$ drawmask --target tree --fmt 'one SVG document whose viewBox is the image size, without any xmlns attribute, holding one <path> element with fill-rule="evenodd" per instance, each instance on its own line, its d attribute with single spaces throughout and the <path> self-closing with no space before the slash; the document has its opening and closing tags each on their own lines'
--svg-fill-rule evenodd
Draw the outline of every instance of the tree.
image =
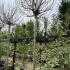
<svg viewBox="0 0 70 70">
<path fill-rule="evenodd" d="M 59 19 L 61 21 L 60 24 L 59 24 L 61 28 L 59 28 L 59 32 L 58 33 L 56 27 L 55 27 L 55 24 L 53 28 L 54 30 L 56 30 L 55 32 L 57 32 L 57 34 L 56 35 L 58 34 L 59 37 L 59 32 L 63 32 L 61 33 L 61 37 L 60 38 L 55 40 L 55 42 L 58 42 L 59 44 L 61 44 L 59 47 L 62 46 L 62 49 L 60 47 L 61 51 L 63 52 L 61 53 L 62 55 L 59 55 L 59 63 L 61 67 L 63 67 L 63 70 L 65 69 L 65 65 L 66 63 L 65 62 L 67 61 L 67 59 L 69 59 L 69 51 L 67 51 L 63 49 L 68 49 L 69 48 L 69 46 L 67 46 L 68 44 L 66 42 L 68 42 L 69 40 L 67 37 L 65 38 L 63 37 L 63 34 L 65 35 L 65 34 L 67 34 L 67 31 L 69 35 L 69 32 L 68 31 L 70 31 L 69 26 L 70 25 L 70 2 L 65 2 L 65 1 L 62 1 L 62 2 L 59 8 Z M 56 46 L 57 48 L 59 48 Z M 65 57 L 67 55 L 67 57 Z M 68 61 L 69 64 L 69 61 Z M 60 30 L 60 29 L 62 29 Z M 64 33 L 62 34 L 62 33 Z M 60 42 L 60 41 L 62 41 Z M 57 43 L 56 44 L 57 45 Z M 52 32 L 53 33 L 53 32 Z M 54 33 L 55 34 L 55 33 Z M 68 48 L 67 48 L 68 47 Z"/>
<path fill-rule="evenodd" d="M 34 22 L 31 20 L 27 22 L 26 25 L 26 31 L 28 32 L 28 36 L 31 37 L 33 37 L 34 32 L 33 27 L 34 29 L 34 24 L 33 26 Z"/>
<path fill-rule="evenodd" d="M 18 35 L 22 36 L 23 37 L 29 37 L 33 38 L 34 30 L 33 31 L 34 25 L 33 26 L 34 22 L 31 20 L 29 21 L 24 24 L 24 23 L 21 25 L 17 25 L 15 29 L 15 33 Z"/>
<path fill-rule="evenodd" d="M 44 40 L 46 46 L 46 41 L 48 33 L 48 18 L 44 18 L 44 26 L 43 31 L 44 29 L 44 34 L 45 42 Z M 43 34 L 42 32 L 40 36 Z"/>
<path fill-rule="evenodd" d="M 21 15 L 19 13 L 19 17 L 17 14 L 18 12 L 16 6 L 11 7 L 9 8 L 10 5 L 7 4 L 7 8 L 4 6 L 6 6 L 5 3 L 2 3 L 0 6 L 0 21 L 3 26 L 8 25 L 8 31 L 10 34 L 10 29 L 13 24 L 14 26 L 16 22 L 19 21 Z"/>
<path fill-rule="evenodd" d="M 39 31 L 39 23 L 38 23 L 38 19 L 41 17 L 48 11 L 51 10 L 53 6 L 53 2 L 54 2 L 54 0 L 48 1 L 48 0 L 20 0 L 20 1 L 17 0 L 17 5 L 18 5 L 23 8 L 24 11 L 27 11 L 27 13 L 26 12 L 24 12 L 27 16 L 32 16 L 33 17 L 33 15 L 36 21 L 36 24 Z M 28 14 L 29 11 L 29 14 Z M 49 4 L 51 4 L 49 5 Z M 20 5 L 19 4 L 20 4 Z"/>
<path fill-rule="evenodd" d="M 61 22 L 61 26 L 62 24 L 63 29 L 65 32 L 70 29 L 69 27 L 70 25 L 70 2 L 66 2 L 62 0 L 62 2 L 59 8 L 59 19 Z"/>
<path fill-rule="evenodd" d="M 38 30 L 39 30 L 39 23 L 38 22 L 39 17 L 41 17 L 44 13 L 46 13 L 47 11 L 51 10 L 52 7 L 53 7 L 53 2 L 54 2 L 54 0 L 48 1 L 48 0 L 21 0 L 19 1 L 17 0 L 17 2 L 16 1 L 17 5 L 19 5 L 21 8 L 23 8 L 24 11 L 26 11 L 27 13 L 29 13 L 29 14 L 27 14 L 28 16 L 34 16 L 35 20 L 36 20 L 36 23 L 34 23 L 34 49 L 33 50 L 34 50 L 33 55 L 34 57 L 33 60 L 34 60 L 34 66 L 33 66 L 34 68 L 33 69 L 35 70 L 35 59 L 34 58 L 35 58 L 35 50 L 34 49 L 35 49 L 35 43 L 36 43 L 36 35 L 38 35 L 38 33 L 39 31 Z M 49 3 L 51 3 L 50 6 Z M 37 30 L 37 33 L 36 33 L 36 30 Z M 52 1 L 52 3 L 51 2 Z M 30 13 L 32 13 L 30 14 Z M 31 15 L 32 14 L 32 15 Z"/>
<path fill-rule="evenodd" d="M 15 33 L 19 38 L 19 36 L 22 37 L 26 37 L 26 25 L 24 24 L 20 25 L 16 25 L 15 29 Z"/>
<path fill-rule="evenodd" d="M 10 42 L 10 33 L 11 29 L 10 31 L 12 25 L 14 25 L 15 24 L 18 19 L 19 21 L 19 16 L 17 16 L 17 8 L 13 6 L 14 7 L 9 7 L 9 6 L 8 4 L 6 9 L 6 4 L 3 2 L 0 6 L 0 21 L 3 26 L 9 25 L 8 26 L 8 34 L 7 38 L 8 40 L 8 47 L 10 45 L 9 40 Z M 11 47 L 10 49 L 10 46 L 8 50 L 7 48 L 7 57 L 6 64 L 7 62 L 6 66 L 6 70 L 7 68 L 8 62 L 8 58 Z M 17 17 L 18 17 L 18 18 L 17 19 Z"/>
</svg>

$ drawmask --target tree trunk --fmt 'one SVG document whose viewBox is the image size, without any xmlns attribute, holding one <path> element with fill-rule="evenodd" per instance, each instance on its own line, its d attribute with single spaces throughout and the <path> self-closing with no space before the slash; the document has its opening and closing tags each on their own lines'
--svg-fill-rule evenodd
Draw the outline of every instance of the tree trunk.
<svg viewBox="0 0 70 70">
<path fill-rule="evenodd" d="M 12 68 L 13 66 L 12 70 L 15 70 L 15 64 L 16 52 L 16 46 L 17 46 L 15 42 L 14 44 L 14 48 L 13 59 Z"/>
<path fill-rule="evenodd" d="M 64 65 L 61 65 L 61 70 L 65 70 L 65 69 Z"/>
<path fill-rule="evenodd" d="M 38 28 L 37 22 L 38 24 L 38 20 L 36 16 L 35 15 L 35 20 L 36 22 L 34 24 L 34 41 L 33 52 L 33 70 L 35 70 L 35 53 L 36 41 L 36 37 L 38 33 L 37 29 L 38 31 L 37 27 Z"/>
<path fill-rule="evenodd" d="M 8 25 L 8 37 L 7 35 L 8 41 L 8 47 L 9 45 L 10 41 L 9 43 L 10 37 L 10 27 L 12 26 Z M 6 65 L 6 70 L 8 69 L 8 60 L 9 54 L 9 50 L 7 48 L 7 54 Z"/>
<path fill-rule="evenodd" d="M 36 30 L 38 36 L 39 30 L 39 25 L 38 18 L 39 17 L 35 16 L 36 24 Z"/>
<path fill-rule="evenodd" d="M 35 70 L 35 53 L 36 41 L 36 23 L 34 23 L 34 41 L 33 52 L 33 70 Z"/>
</svg>

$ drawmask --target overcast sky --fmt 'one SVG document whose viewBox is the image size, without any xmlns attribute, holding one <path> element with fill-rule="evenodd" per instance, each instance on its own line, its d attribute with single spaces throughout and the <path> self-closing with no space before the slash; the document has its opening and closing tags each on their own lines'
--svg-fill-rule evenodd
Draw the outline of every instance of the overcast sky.
<svg viewBox="0 0 70 70">
<path fill-rule="evenodd" d="M 50 11 L 48 12 L 49 16 L 49 17 L 56 12 L 57 12 L 57 10 L 61 0 L 55 0 L 54 2 L 54 6 L 52 10 L 51 9 L 51 13 Z M 7 5 L 9 5 L 6 7 L 11 7 L 15 6 L 15 0 L 0 0 L 0 3 L 2 3 L 2 2 L 6 4 Z"/>
<path fill-rule="evenodd" d="M 57 14 L 58 8 L 59 5 L 61 0 L 55 0 L 53 9 L 46 14 L 48 16 L 50 23 L 52 19 L 52 17 L 55 13 L 56 14 Z M 12 7 L 15 6 L 15 0 L 0 0 L 0 4 L 5 3 L 7 9 L 7 7 Z M 23 21 L 26 21 L 30 18 L 25 17 L 24 16 Z M 7 6 L 7 5 L 8 5 L 9 6 Z"/>
</svg>

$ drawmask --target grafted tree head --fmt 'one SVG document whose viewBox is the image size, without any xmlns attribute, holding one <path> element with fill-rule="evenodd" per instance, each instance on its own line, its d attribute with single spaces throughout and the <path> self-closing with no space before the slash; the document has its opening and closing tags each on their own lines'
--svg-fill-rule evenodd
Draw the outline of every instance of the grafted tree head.
<svg viewBox="0 0 70 70">
<path fill-rule="evenodd" d="M 30 15 L 35 16 L 37 17 L 42 15 L 46 12 L 52 9 L 54 0 L 19 0 L 21 1 L 18 0 L 16 1 L 17 5 L 18 5 L 23 9 L 29 12 L 30 13 L 27 13 L 28 16 L 32 16 Z M 26 14 L 26 13 L 25 12 L 25 14 Z"/>
<path fill-rule="evenodd" d="M 14 24 L 10 21 L 7 21 L 7 25 L 12 25 Z"/>
<path fill-rule="evenodd" d="M 11 7 L 10 8 L 8 4 L 6 9 L 6 6 L 4 2 L 1 6 L 0 4 L 0 21 L 3 25 L 7 25 L 5 24 L 12 26 L 10 25 L 14 25 L 14 23 L 15 23 L 19 20 L 19 16 L 17 14 L 17 10 L 16 6 Z M 20 14 L 19 13 L 19 15 L 20 15 Z M 17 18 L 17 16 L 18 16 L 18 17 Z"/>
</svg>

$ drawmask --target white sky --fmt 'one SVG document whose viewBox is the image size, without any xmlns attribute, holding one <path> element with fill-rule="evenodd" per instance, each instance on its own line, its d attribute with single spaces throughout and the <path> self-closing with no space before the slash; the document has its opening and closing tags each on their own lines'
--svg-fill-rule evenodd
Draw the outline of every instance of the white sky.
<svg viewBox="0 0 70 70">
<path fill-rule="evenodd" d="M 48 14 L 49 18 L 51 16 L 56 12 L 57 12 L 57 8 L 60 3 L 61 0 L 55 0 L 54 2 L 54 6 L 52 10 L 50 10 L 52 11 L 48 13 L 49 15 Z M 0 5 L 3 1 L 6 5 L 9 5 L 6 7 L 10 7 L 10 8 L 14 6 L 15 6 L 15 0 L 0 0 Z"/>
<path fill-rule="evenodd" d="M 55 0 L 53 9 L 46 14 L 46 16 L 48 16 L 50 23 L 52 19 L 52 17 L 54 14 L 58 14 L 57 13 L 58 10 L 57 10 L 61 0 Z M 10 7 L 8 8 L 15 6 L 15 0 L 0 0 L 0 4 L 2 4 L 3 1 L 6 5 L 9 5 L 5 7 Z M 31 18 L 24 17 L 23 20 L 24 21 L 26 21 Z"/>
</svg>

